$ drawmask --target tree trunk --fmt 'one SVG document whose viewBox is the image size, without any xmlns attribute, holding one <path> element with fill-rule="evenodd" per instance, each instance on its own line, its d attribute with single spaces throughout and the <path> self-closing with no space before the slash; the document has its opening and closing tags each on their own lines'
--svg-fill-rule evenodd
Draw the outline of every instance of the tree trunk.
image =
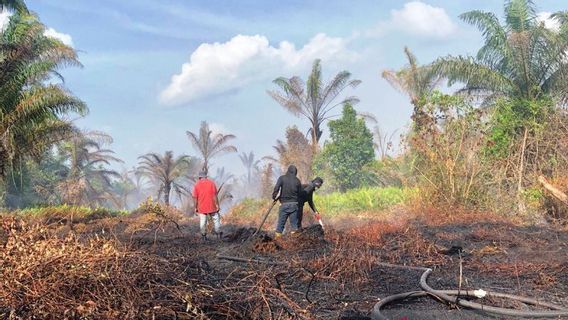
<svg viewBox="0 0 568 320">
<path fill-rule="evenodd" d="M 170 185 L 169 183 L 165 185 L 164 192 L 164 202 L 168 207 L 170 203 L 169 202 L 171 187 L 171 183 Z"/>
<path fill-rule="evenodd" d="M 521 153 L 518 174 L 517 195 L 518 207 L 519 213 L 523 215 L 526 214 L 526 207 L 522 195 L 523 191 L 522 180 L 524 172 L 524 163 L 526 144 L 528 136 L 528 128 L 525 128 L 521 150 Z"/>
</svg>

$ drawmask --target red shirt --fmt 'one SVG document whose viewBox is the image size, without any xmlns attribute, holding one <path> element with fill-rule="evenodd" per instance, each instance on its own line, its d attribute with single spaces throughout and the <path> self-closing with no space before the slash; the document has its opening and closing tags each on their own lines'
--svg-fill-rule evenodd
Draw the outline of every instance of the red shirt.
<svg viewBox="0 0 568 320">
<path fill-rule="evenodd" d="M 197 212 L 203 214 L 209 214 L 217 212 L 216 201 L 217 189 L 215 184 L 213 181 L 206 178 L 203 178 L 198 180 L 193 189 L 192 196 L 197 199 Z"/>
</svg>

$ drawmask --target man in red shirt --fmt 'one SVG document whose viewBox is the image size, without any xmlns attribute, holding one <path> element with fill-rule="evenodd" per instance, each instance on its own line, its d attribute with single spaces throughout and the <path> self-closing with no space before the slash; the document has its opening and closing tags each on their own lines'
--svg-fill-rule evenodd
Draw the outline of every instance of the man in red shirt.
<svg viewBox="0 0 568 320">
<path fill-rule="evenodd" d="M 213 220 L 215 233 L 221 238 L 222 234 L 220 231 L 220 220 L 219 211 L 220 209 L 217 194 L 217 188 L 214 182 L 207 178 L 207 172 L 203 170 L 199 174 L 199 179 L 195 185 L 192 194 L 194 200 L 196 212 L 197 212 L 200 218 L 200 229 L 202 237 L 202 240 L 207 241 L 207 220 L 209 216 Z"/>
</svg>

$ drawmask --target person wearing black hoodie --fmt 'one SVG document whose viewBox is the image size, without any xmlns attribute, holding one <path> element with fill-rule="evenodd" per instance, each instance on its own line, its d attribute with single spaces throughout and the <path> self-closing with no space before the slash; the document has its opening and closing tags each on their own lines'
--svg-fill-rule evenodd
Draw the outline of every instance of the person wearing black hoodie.
<svg viewBox="0 0 568 320">
<path fill-rule="evenodd" d="M 276 230 L 276 237 L 281 236 L 289 216 L 290 218 L 290 223 L 293 230 L 295 231 L 298 224 L 296 220 L 298 216 L 297 214 L 301 191 L 301 183 L 297 176 L 297 169 L 294 165 L 290 165 L 285 175 L 279 177 L 274 188 L 272 198 L 275 202 L 278 198 L 280 202 L 279 215 Z"/>
<path fill-rule="evenodd" d="M 316 220 L 320 220 L 320 215 L 314 204 L 313 199 L 313 195 L 314 191 L 320 188 L 323 183 L 323 178 L 317 177 L 307 184 L 303 184 L 299 200 L 299 208 L 297 212 L 298 218 L 294 219 L 297 224 L 297 228 L 298 230 L 302 228 L 303 211 L 304 205 L 307 202 L 312 211 L 314 212 Z"/>
</svg>

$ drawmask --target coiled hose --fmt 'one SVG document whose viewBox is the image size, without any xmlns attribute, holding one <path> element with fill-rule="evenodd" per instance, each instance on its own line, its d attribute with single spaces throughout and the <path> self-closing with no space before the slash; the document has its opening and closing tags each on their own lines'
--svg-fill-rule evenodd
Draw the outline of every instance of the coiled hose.
<svg viewBox="0 0 568 320">
<path fill-rule="evenodd" d="M 383 263 L 379 263 L 383 266 L 424 271 L 420 279 L 420 285 L 423 291 L 412 291 L 389 296 L 383 299 L 375 305 L 371 314 L 372 319 L 377 320 L 388 320 L 388 318 L 381 313 L 381 309 L 385 306 L 395 301 L 418 297 L 429 296 L 435 297 L 448 303 L 456 304 L 471 309 L 488 313 L 495 315 L 502 315 L 519 317 L 542 318 L 551 318 L 564 317 L 568 316 L 568 309 L 557 305 L 539 301 L 535 299 L 503 293 L 493 292 L 487 292 L 486 296 L 490 297 L 503 298 L 517 301 L 536 306 L 546 307 L 554 310 L 531 311 L 527 311 L 489 306 L 466 300 L 459 299 L 462 297 L 477 297 L 472 291 L 462 290 L 435 290 L 428 285 L 427 280 L 432 272 L 431 268 L 401 266 Z"/>
</svg>

